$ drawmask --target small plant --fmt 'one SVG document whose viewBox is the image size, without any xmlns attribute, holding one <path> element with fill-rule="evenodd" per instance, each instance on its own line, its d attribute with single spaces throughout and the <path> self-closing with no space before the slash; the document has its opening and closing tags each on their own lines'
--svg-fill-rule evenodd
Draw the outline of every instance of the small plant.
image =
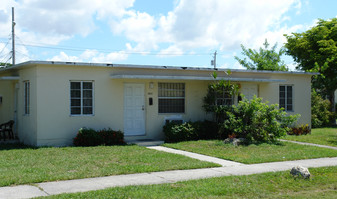
<svg viewBox="0 0 337 199">
<path fill-rule="evenodd" d="M 79 129 L 79 130 L 76 136 L 73 141 L 74 146 L 88 146 L 109 145 L 121 145 L 125 144 L 124 140 L 124 136 L 123 132 L 119 131 L 115 131 L 109 128 L 108 129 L 104 129 L 97 131 L 93 129 L 84 127 L 84 128 Z"/>
<path fill-rule="evenodd" d="M 306 135 L 311 133 L 311 129 L 307 123 L 306 125 L 302 125 L 298 127 L 289 128 L 291 129 L 286 133 L 289 135 L 295 135 L 297 136 L 302 135 Z"/>
</svg>

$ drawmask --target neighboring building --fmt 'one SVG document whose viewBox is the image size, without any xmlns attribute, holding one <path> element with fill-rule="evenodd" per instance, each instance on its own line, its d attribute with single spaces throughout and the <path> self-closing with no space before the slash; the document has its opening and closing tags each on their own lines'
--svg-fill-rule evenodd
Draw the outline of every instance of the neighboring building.
<svg viewBox="0 0 337 199">
<path fill-rule="evenodd" d="M 27 144 L 40 146 L 45 145 L 55 146 L 70 145 L 79 128 L 86 127 L 98 129 L 110 127 L 115 130 L 123 130 L 126 140 L 137 139 L 163 139 L 162 127 L 166 120 L 174 120 L 193 121 L 211 119 L 211 115 L 205 113 L 202 107 L 203 103 L 203 98 L 206 94 L 208 85 L 215 80 L 211 76 L 215 69 L 207 68 L 177 67 L 138 65 L 108 64 L 37 61 L 29 61 L 10 68 L 0 69 L 0 96 L 2 100 L 0 107 L 0 123 L 15 119 L 15 132 L 21 141 Z M 298 72 L 254 71 L 232 69 L 229 77 L 222 69 L 217 69 L 218 79 L 230 79 L 234 83 L 239 84 L 240 90 L 247 98 L 251 98 L 255 95 L 271 103 L 280 103 L 291 114 L 301 114 L 298 124 L 311 124 L 311 110 L 310 106 L 311 80 L 312 73 Z M 238 97 L 223 100 L 232 103 L 237 103 Z"/>
</svg>

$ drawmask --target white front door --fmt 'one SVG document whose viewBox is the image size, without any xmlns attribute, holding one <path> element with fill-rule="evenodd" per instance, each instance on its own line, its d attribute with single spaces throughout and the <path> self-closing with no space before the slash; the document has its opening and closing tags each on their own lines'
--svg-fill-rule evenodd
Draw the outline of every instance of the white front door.
<svg viewBox="0 0 337 199">
<path fill-rule="evenodd" d="M 124 135 L 126 136 L 130 136 L 145 135 L 145 109 L 144 84 L 140 84 L 126 83 L 124 86 Z"/>
<path fill-rule="evenodd" d="M 248 84 L 246 85 L 242 85 L 242 93 L 246 98 L 246 99 L 250 100 L 254 98 L 253 97 L 255 94 L 258 98 L 258 86 L 255 84 L 256 85 L 252 84 L 253 85 Z"/>
</svg>

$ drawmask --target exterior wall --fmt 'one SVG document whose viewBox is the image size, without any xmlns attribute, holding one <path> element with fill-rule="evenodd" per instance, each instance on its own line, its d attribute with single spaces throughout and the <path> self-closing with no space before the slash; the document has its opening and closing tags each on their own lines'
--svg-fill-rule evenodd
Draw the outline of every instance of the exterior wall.
<svg viewBox="0 0 337 199">
<path fill-rule="evenodd" d="M 15 87 L 16 81 L 4 80 L 0 80 L 0 95 L 2 98 L 2 103 L 0 103 L 0 124 L 7 122 L 10 120 L 14 120 L 14 114 L 15 106 L 14 102 L 15 94 Z"/>
<path fill-rule="evenodd" d="M 167 118 L 177 117 L 187 121 L 194 121 L 207 119 L 211 119 L 211 115 L 207 115 L 202 108 L 203 98 L 206 94 L 208 85 L 212 81 L 188 80 L 165 80 L 143 79 L 112 79 L 111 75 L 121 74 L 136 75 L 177 75 L 192 76 L 202 76 L 209 77 L 213 71 L 207 71 L 163 69 L 125 68 L 83 66 L 69 65 L 54 65 L 48 64 L 21 68 L 19 73 L 20 77 L 18 95 L 18 123 L 20 140 L 28 144 L 41 146 L 48 145 L 55 146 L 68 145 L 72 145 L 72 140 L 76 135 L 79 128 L 86 127 L 97 129 L 108 128 L 124 131 L 124 112 L 123 108 L 124 100 L 124 83 L 135 83 L 144 84 L 145 112 L 145 136 L 129 137 L 125 139 L 163 139 L 162 126 Z M 243 87 L 253 85 L 257 85 L 257 96 L 271 103 L 279 103 L 279 85 L 294 85 L 294 111 L 288 113 L 293 114 L 298 113 L 302 115 L 298 124 L 310 124 L 311 117 L 310 102 L 310 85 L 311 76 L 309 75 L 278 73 L 259 73 L 243 72 L 237 73 L 233 72 L 231 77 L 248 78 L 277 79 L 283 79 L 287 82 L 277 82 L 273 83 L 267 82 L 234 82 L 239 84 Z M 158 82 L 169 83 L 185 83 L 185 113 L 181 114 L 162 114 L 158 113 Z M 94 115 L 88 116 L 70 116 L 70 81 L 94 81 Z M 31 86 L 30 93 L 31 109 L 29 115 L 24 115 L 24 88 L 23 81 L 29 80 Z M 149 98 L 153 97 L 153 105 L 149 105 Z M 219 77 L 226 77 L 226 75 L 219 72 Z M 0 91 L 1 93 L 2 84 L 0 84 Z M 150 88 L 150 82 L 154 87 Z"/>
<path fill-rule="evenodd" d="M 300 114 L 301 116 L 298 121 L 298 124 L 309 124 L 311 127 L 311 76 L 307 75 L 296 75 L 294 74 L 290 75 L 286 75 L 274 74 L 272 78 L 279 79 L 285 79 L 287 82 L 277 83 L 259 83 L 259 94 L 265 101 L 269 101 L 272 104 L 279 104 L 279 85 L 293 85 L 293 107 L 294 111 L 288 111 L 289 114 Z"/>
<path fill-rule="evenodd" d="M 178 81 L 186 84 L 185 110 L 185 114 L 158 114 L 158 82 L 178 82 L 173 80 L 168 81 L 164 80 L 157 81 L 147 80 L 119 80 L 111 79 L 110 74 L 114 71 L 110 68 L 99 68 L 83 67 L 83 68 L 67 66 L 47 67 L 39 66 L 37 69 L 37 79 L 38 85 L 37 102 L 38 106 L 37 115 L 37 133 L 37 145 L 70 145 L 79 128 L 86 127 L 97 129 L 110 128 L 123 131 L 124 127 L 123 121 L 124 83 L 139 83 L 145 85 L 145 121 L 146 135 L 140 137 L 145 139 L 150 138 L 159 139 L 163 139 L 162 128 L 165 118 L 179 115 L 185 121 L 190 121 L 203 120 L 206 116 L 202 108 L 202 99 L 206 93 L 208 83 L 201 81 Z M 70 116 L 70 80 L 94 80 L 94 116 Z M 153 105 L 149 105 L 148 101 L 151 96 L 153 99 Z M 154 86 L 154 88 L 149 88 L 150 81 Z M 132 139 L 135 137 L 126 137 L 126 139 Z"/>
<path fill-rule="evenodd" d="M 17 122 L 18 130 L 18 136 L 21 142 L 30 145 L 37 145 L 37 123 L 38 119 L 37 116 L 37 112 L 40 107 L 38 107 L 37 96 L 37 77 L 36 68 L 25 68 L 19 71 L 20 81 L 19 79 L 18 100 Z M 30 81 L 30 114 L 26 115 L 24 111 L 24 81 Z"/>
</svg>

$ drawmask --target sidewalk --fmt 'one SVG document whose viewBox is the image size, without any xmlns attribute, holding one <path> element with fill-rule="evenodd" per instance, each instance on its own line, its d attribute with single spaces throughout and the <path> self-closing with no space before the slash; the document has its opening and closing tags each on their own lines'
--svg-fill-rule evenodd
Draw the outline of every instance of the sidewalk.
<svg viewBox="0 0 337 199">
<path fill-rule="evenodd" d="M 28 198 L 66 193 L 84 192 L 87 191 L 98 190 L 113 187 L 117 187 L 133 185 L 144 185 L 155 184 L 172 183 L 182 181 L 205 178 L 217 177 L 235 175 L 246 175 L 289 170 L 293 167 L 299 165 L 310 168 L 314 167 L 337 166 L 337 157 L 331 158 L 325 158 L 301 160 L 254 164 L 247 165 L 239 163 L 193 153 L 162 147 L 149 147 L 154 149 L 159 150 L 187 155 L 190 157 L 198 159 L 200 158 L 206 161 L 216 162 L 217 163 L 223 165 L 222 167 L 186 170 L 178 170 L 157 172 L 133 174 L 112 176 L 62 181 L 39 183 L 34 185 L 24 185 L 9 187 L 0 187 L 0 198 L 9 198 L 13 199 L 18 198 Z"/>
</svg>

